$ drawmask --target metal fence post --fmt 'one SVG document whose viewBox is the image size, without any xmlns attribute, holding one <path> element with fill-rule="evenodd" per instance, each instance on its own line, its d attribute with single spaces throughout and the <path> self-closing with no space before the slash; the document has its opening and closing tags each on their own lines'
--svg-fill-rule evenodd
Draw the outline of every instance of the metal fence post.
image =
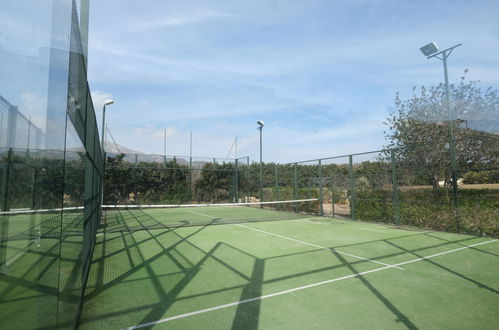
<svg viewBox="0 0 499 330">
<path fill-rule="evenodd" d="M 294 163 L 294 173 L 293 190 L 293 199 L 296 200 L 297 200 L 298 193 L 297 180 L 297 163 Z M 296 203 L 294 207 L 294 211 L 295 213 L 298 211 L 297 208 Z"/>
<path fill-rule="evenodd" d="M 190 154 L 189 159 L 189 174 L 188 178 L 189 192 L 188 191 L 189 197 L 189 203 L 192 203 L 193 196 L 192 189 L 192 181 L 193 183 L 192 176 L 193 172 L 192 167 L 192 157 Z M 192 148 L 192 132 L 191 134 L 191 150 Z"/>
<path fill-rule="evenodd" d="M 312 198 L 311 194 L 312 188 L 312 178 L 308 178 L 307 191 L 307 199 L 311 199 Z M 313 209 L 313 205 L 311 206 L 312 203 L 308 202 L 307 205 L 308 205 L 309 213 L 310 214 L 312 213 Z"/>
<path fill-rule="evenodd" d="M 323 185 L 322 168 L 322 164 L 320 158 L 318 162 L 319 170 L 319 197 L 320 209 L 319 211 L 321 216 L 325 215 L 324 214 L 323 201 Z"/>
<path fill-rule="evenodd" d="M 332 214 L 333 219 L 335 216 L 335 211 L 334 188 L 334 183 L 333 176 L 331 176 L 330 179 L 331 198 Z"/>
<path fill-rule="evenodd" d="M 399 225 L 400 223 L 400 213 L 399 202 L 398 187 L 397 168 L 396 163 L 395 152 L 392 148 L 392 150 L 390 150 L 391 161 L 392 179 L 392 196 L 393 214 L 396 224 Z"/>
<path fill-rule="evenodd" d="M 2 193 L 2 200 L 1 207 L 2 211 L 9 211 L 10 209 L 9 196 L 9 185 L 12 166 L 12 157 L 13 149 L 11 148 L 8 150 L 6 167 L 5 169 L 3 179 L 4 185 Z"/>
<path fill-rule="evenodd" d="M 350 197 L 350 201 L 351 217 L 354 221 L 356 219 L 355 210 L 356 202 L 355 185 L 353 169 L 353 156 L 349 154 L 349 177 Z"/>
<path fill-rule="evenodd" d="M 1 205 L 3 211 L 10 211 L 9 200 L 9 186 L 10 174 L 12 159 L 12 148 L 10 148 L 8 152 L 7 161 L 6 167 L 4 173 L 4 189 L 2 193 L 2 197 L 3 199 Z M 4 216 L 1 217 L 7 217 L 7 221 L 2 221 L 2 225 L 0 225 L 0 237 L 8 237 L 9 230 L 8 229 L 9 225 L 9 221 L 8 216 Z M 6 267 L 7 251 L 6 246 L 0 249 L 0 263 Z M 4 272 L 1 268 L 0 271 Z"/>
<path fill-rule="evenodd" d="M 235 159 L 235 182 L 234 186 L 235 192 L 234 191 L 235 201 L 236 203 L 239 202 L 239 174 L 238 159 Z"/>
<path fill-rule="evenodd" d="M 279 194 L 278 177 L 278 165 L 276 162 L 275 167 L 275 201 L 279 201 Z M 276 203 L 276 208 L 279 209 L 279 205 L 277 204 Z"/>
</svg>

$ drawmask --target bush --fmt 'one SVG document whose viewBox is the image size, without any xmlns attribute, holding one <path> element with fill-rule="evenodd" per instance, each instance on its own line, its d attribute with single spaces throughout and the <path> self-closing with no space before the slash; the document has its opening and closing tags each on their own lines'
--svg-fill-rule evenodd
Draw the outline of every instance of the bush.
<svg viewBox="0 0 499 330">
<path fill-rule="evenodd" d="M 468 172 L 463 175 L 463 182 L 466 184 L 481 184 L 492 183 L 488 181 L 492 180 L 490 179 L 489 173 L 481 171 L 471 171 L 473 172 Z"/>
<path fill-rule="evenodd" d="M 495 170 L 492 170 L 488 171 L 472 171 L 468 172 L 463 175 L 463 182 L 466 184 L 488 184 L 499 183 L 499 171 Z"/>
<path fill-rule="evenodd" d="M 452 191 L 448 187 L 438 189 L 427 189 L 399 190 L 399 197 L 400 224 L 445 231 L 456 231 L 456 222 Z M 481 190 L 459 190 L 458 199 L 458 211 L 461 231 L 478 234 L 485 234 L 493 236 L 497 236 L 499 232 L 499 190 L 483 189 Z M 387 190 L 357 192 L 356 207 L 356 218 L 361 220 L 388 223 L 395 222 L 391 191 Z"/>
</svg>

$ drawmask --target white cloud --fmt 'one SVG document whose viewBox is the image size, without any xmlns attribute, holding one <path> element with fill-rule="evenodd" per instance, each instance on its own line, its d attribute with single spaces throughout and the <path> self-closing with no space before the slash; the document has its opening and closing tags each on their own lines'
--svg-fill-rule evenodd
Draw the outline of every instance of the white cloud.
<svg viewBox="0 0 499 330">
<path fill-rule="evenodd" d="M 35 126 L 39 128 L 44 132 L 46 124 L 46 116 L 47 102 L 46 98 L 41 95 L 31 92 L 22 92 L 21 95 L 21 104 L 19 108 L 20 111 L 25 114 L 28 114 L 28 118 Z"/>
<path fill-rule="evenodd" d="M 188 132 L 192 129 L 195 134 L 194 152 L 225 156 L 233 140 L 233 135 L 239 135 L 239 153 L 258 157 L 258 135 L 251 122 L 262 119 L 270 124 L 265 130 L 265 159 L 294 160 L 381 148 L 383 141 L 383 121 L 397 91 L 403 96 L 411 92 L 413 85 L 437 85 L 442 79 L 442 64 L 428 62 L 417 48 L 434 37 L 443 46 L 463 41 L 463 46 L 454 53 L 449 64 L 451 82 L 457 81 L 464 68 L 471 68 L 469 77 L 497 85 L 498 63 L 493 56 L 497 51 L 497 23 L 491 12 L 479 3 L 450 6 L 434 3 L 423 6 L 397 0 L 347 4 L 323 1 L 307 4 L 297 1 L 269 2 L 186 1 L 148 4 L 133 2 L 136 10 L 127 12 L 124 4 L 118 17 L 129 17 L 95 30 L 91 38 L 90 79 L 99 89 L 111 91 L 121 105 L 119 110 L 110 114 L 110 121 L 125 146 L 151 152 L 162 152 L 163 126 L 173 127 L 168 136 L 168 149 L 175 153 L 186 153 L 188 149 Z M 227 137 L 214 137 L 219 131 Z M 423 19 L 433 24 L 420 24 Z M 133 131 L 140 126 L 148 129 Z M 118 125 L 131 127 L 121 130 Z"/>
<path fill-rule="evenodd" d="M 95 91 L 91 91 L 92 100 L 95 108 L 102 108 L 102 107 L 104 104 L 105 100 L 109 99 L 113 99 L 112 95 L 109 93 L 97 90 L 93 90 Z"/>
<path fill-rule="evenodd" d="M 132 28 L 140 31 L 157 29 L 166 27 L 177 26 L 200 23 L 220 19 L 233 18 L 238 16 L 233 14 L 224 12 L 208 11 L 200 11 L 200 12 L 176 14 L 171 15 L 163 17 L 160 19 L 145 21 L 137 21 L 131 24 Z"/>
</svg>

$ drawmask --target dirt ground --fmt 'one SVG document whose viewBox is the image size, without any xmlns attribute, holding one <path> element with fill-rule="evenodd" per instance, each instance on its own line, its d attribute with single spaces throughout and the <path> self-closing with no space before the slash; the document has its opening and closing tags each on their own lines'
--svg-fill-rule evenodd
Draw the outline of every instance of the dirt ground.
<svg viewBox="0 0 499 330">
<path fill-rule="evenodd" d="M 335 214 L 347 216 L 348 215 L 350 215 L 350 209 L 349 205 L 345 204 L 338 204 L 336 202 L 334 206 L 335 210 Z M 332 204 L 328 203 L 324 203 L 323 205 L 323 209 L 325 214 L 331 214 L 332 212 Z"/>
</svg>

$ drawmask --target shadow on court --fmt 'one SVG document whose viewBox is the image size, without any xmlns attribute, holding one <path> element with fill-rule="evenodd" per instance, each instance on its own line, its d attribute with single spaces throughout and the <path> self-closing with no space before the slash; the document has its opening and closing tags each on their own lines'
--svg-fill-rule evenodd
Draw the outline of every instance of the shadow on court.
<svg viewBox="0 0 499 330">
<path fill-rule="evenodd" d="M 11 328 L 53 329 L 59 326 L 70 326 L 75 325 L 74 318 L 79 307 L 82 287 L 82 278 L 83 214 L 79 212 L 75 213 L 68 212 L 63 215 L 33 214 L 26 216 L 2 216 L 2 234 L 0 238 L 0 297 L 0 316 L 3 322 L 8 322 Z M 56 308 L 64 309 L 67 313 L 58 320 L 54 320 L 51 316 Z M 32 311 L 36 305 L 36 317 L 22 317 L 18 312 L 23 311 L 29 315 L 28 311 Z"/>
<path fill-rule="evenodd" d="M 147 228 L 157 220 L 145 213 L 134 212 L 127 214 L 121 213 L 119 221 L 123 226 L 124 230 L 118 233 L 107 233 L 104 227 L 97 245 L 92 266 L 93 277 L 87 288 L 86 303 L 81 324 L 83 328 L 104 327 L 115 328 L 142 324 L 145 329 L 154 327 L 154 322 L 167 316 L 178 315 L 176 311 L 168 313 L 178 303 L 193 304 L 190 312 L 205 308 L 239 301 L 232 312 L 230 328 L 253 330 L 261 327 L 261 299 L 254 299 L 262 296 L 263 285 L 275 283 L 296 278 L 306 279 L 317 273 L 343 269 L 347 269 L 353 274 L 361 273 L 358 267 L 369 262 L 365 260 L 349 260 L 332 250 L 332 255 L 339 260 L 338 264 L 302 270 L 268 278 L 264 276 L 268 262 L 288 257 L 303 256 L 313 258 L 315 253 L 324 249 L 310 249 L 298 252 L 282 253 L 262 259 L 227 242 L 214 242 L 209 249 L 194 243 L 196 237 L 206 231 L 210 224 L 203 225 L 186 232 L 178 233 L 183 227 L 152 230 Z M 372 243 L 386 244 L 393 248 L 391 252 L 371 257 L 371 261 L 410 255 L 420 258 L 419 252 L 431 248 L 438 248 L 456 244 L 465 244 L 476 237 L 455 236 L 455 241 L 432 237 L 441 241 L 409 249 L 393 242 L 399 239 L 412 239 L 432 234 L 425 232 L 386 238 L 367 240 L 362 242 L 335 246 L 330 249 L 360 246 Z M 359 274 L 358 279 L 396 319 L 400 323 L 410 329 L 417 329 L 416 323 L 395 302 L 391 301 L 365 276 Z M 240 281 L 236 283 L 220 281 L 214 286 L 209 286 L 213 279 L 207 277 L 209 273 L 202 273 L 208 262 L 214 263 Z M 134 292 L 134 296 L 124 294 L 125 285 L 139 283 L 144 286 L 152 287 L 155 296 L 148 300 L 138 299 L 142 292 Z M 430 261 L 441 269 L 474 283 L 497 294 L 497 291 L 486 285 L 448 268 Z M 239 291 L 239 297 L 221 303 L 212 297 Z M 200 289 L 189 289 L 190 285 L 201 280 L 207 283 Z M 166 272 L 158 267 L 162 264 L 174 265 L 171 272 Z M 137 225 L 145 221 L 149 224 L 142 226 L 143 230 L 136 230 Z M 140 317 L 127 318 L 134 321 L 120 321 L 135 313 Z M 112 300 L 112 308 L 106 309 L 106 299 Z M 135 227 L 127 231 L 126 224 L 131 221 Z M 201 301 L 206 301 L 199 307 L 194 307 Z M 136 299 L 142 303 L 133 303 Z"/>
</svg>

